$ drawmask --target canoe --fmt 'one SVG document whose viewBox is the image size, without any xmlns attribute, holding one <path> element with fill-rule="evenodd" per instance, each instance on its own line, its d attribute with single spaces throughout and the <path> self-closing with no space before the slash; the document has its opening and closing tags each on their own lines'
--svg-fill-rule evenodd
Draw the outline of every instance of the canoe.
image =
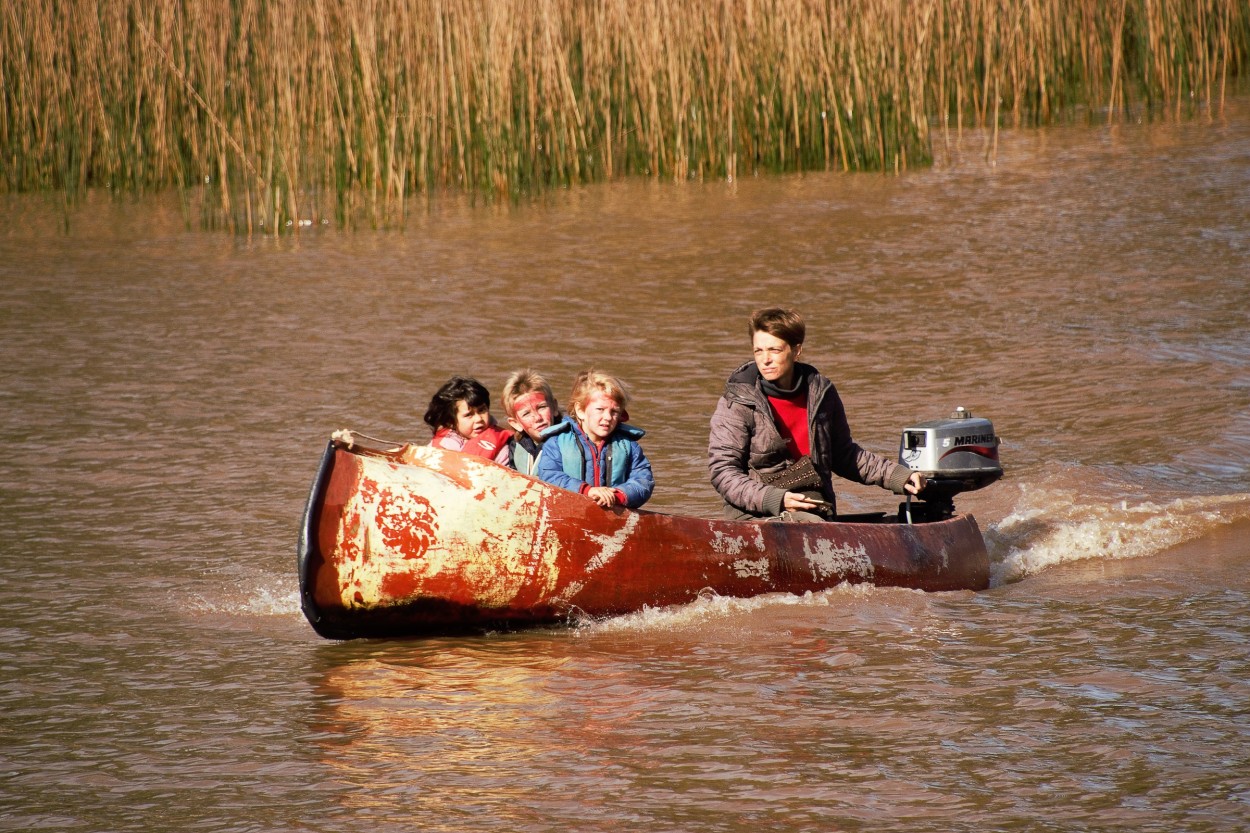
<svg viewBox="0 0 1250 833">
<path fill-rule="evenodd" d="M 425 446 L 371 447 L 358 435 L 339 430 L 328 443 L 308 498 L 298 545 L 298 566 L 302 610 L 317 634 L 330 639 L 427 635 L 507 629 L 613 616 L 655 607 L 686 604 L 708 593 L 734 597 L 817 591 L 846 582 L 940 591 L 985 589 L 989 581 L 989 556 L 975 519 L 965 514 L 929 522 L 905 523 L 884 512 L 854 520 L 807 524 L 745 522 L 683 516 L 619 507 L 604 509 L 593 502 L 484 459 Z"/>
</svg>

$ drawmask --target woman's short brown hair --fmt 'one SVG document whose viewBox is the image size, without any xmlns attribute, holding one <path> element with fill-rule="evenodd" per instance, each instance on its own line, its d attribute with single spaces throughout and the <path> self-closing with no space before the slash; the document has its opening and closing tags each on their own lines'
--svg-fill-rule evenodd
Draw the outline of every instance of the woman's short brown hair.
<svg viewBox="0 0 1250 833">
<path fill-rule="evenodd" d="M 755 332 L 764 332 L 784 341 L 792 347 L 803 344 L 805 339 L 805 323 L 801 314 L 794 310 L 774 307 L 759 309 L 751 314 L 749 335 L 753 338 Z"/>
</svg>

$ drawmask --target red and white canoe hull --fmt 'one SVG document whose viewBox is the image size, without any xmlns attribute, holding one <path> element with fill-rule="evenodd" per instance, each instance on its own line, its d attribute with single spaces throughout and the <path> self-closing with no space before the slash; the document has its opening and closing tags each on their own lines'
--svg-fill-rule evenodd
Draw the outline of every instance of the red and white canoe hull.
<svg viewBox="0 0 1250 833">
<path fill-rule="evenodd" d="M 741 598 L 775 592 L 804 593 L 851 581 L 929 590 L 985 589 L 989 580 L 988 554 L 975 520 L 968 515 L 924 524 L 874 523 L 785 524 L 712 520 L 616 508 L 606 510 L 587 499 L 482 459 L 426 446 L 408 446 L 384 453 L 334 441 L 329 444 L 310 497 L 298 551 L 303 610 L 317 632 L 329 638 L 427 634 L 558 622 L 576 614 L 599 617 L 689 602 L 706 592 Z"/>
</svg>

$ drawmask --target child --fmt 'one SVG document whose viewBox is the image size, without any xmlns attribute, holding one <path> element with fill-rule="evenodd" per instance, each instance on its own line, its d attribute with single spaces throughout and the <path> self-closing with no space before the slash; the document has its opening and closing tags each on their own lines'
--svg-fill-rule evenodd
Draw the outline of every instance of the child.
<svg viewBox="0 0 1250 833">
<path fill-rule="evenodd" d="M 490 400 L 488 390 L 474 379 L 454 375 L 434 394 L 423 419 L 434 431 L 431 446 L 487 458 L 507 466 L 510 460 L 510 434 L 497 426 L 489 413 Z"/>
<path fill-rule="evenodd" d="M 637 441 L 646 432 L 626 424 L 628 398 L 622 382 L 613 377 L 595 370 L 581 372 L 575 381 L 570 399 L 574 420 L 566 419 L 546 430 L 543 435 L 545 441 L 536 466 L 536 476 L 559 487 L 585 495 L 606 508 L 618 503 L 634 509 L 642 506 L 652 494 L 654 483 L 651 466 Z"/>
<path fill-rule="evenodd" d="M 522 474 L 533 475 L 536 461 L 543 442 L 542 433 L 554 423 L 562 420 L 557 402 L 549 383 L 540 375 L 530 369 L 514 371 L 505 382 L 501 399 L 508 423 L 516 433 L 511 453 L 511 466 Z"/>
</svg>

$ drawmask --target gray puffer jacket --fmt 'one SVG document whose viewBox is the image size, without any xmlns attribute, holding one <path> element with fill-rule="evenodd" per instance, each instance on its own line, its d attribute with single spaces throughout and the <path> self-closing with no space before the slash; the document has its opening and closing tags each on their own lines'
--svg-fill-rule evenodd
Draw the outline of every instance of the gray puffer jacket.
<svg viewBox="0 0 1250 833">
<path fill-rule="evenodd" d="M 760 476 L 780 471 L 792 462 L 785 440 L 774 421 L 772 410 L 760 383 L 762 378 L 754 362 L 747 362 L 731 375 L 711 421 L 709 441 L 709 471 L 712 484 L 725 501 L 725 517 L 736 519 L 778 516 L 783 509 L 784 490 L 761 483 Z M 881 486 L 901 495 L 911 470 L 865 449 L 853 442 L 842 402 L 833 384 L 812 366 L 799 363 L 795 369 L 807 379 L 810 455 L 822 481 L 822 491 L 827 501 L 836 502 L 831 480 L 834 474 L 854 482 Z"/>
</svg>

